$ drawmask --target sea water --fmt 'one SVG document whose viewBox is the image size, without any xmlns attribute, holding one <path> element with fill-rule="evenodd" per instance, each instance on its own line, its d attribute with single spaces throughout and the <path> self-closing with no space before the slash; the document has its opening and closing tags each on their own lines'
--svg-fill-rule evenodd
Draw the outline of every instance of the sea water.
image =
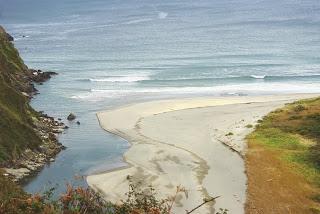
<svg viewBox="0 0 320 214">
<path fill-rule="evenodd" d="M 121 1 L 109 0 L 0 0 L 0 22 L 15 39 L 15 44 L 28 67 L 60 73 L 48 82 L 37 87 L 41 94 L 31 101 L 33 107 L 58 118 L 62 118 L 70 128 L 58 138 L 67 148 L 58 155 L 55 162 L 50 163 L 35 177 L 25 185 L 25 190 L 32 192 L 39 192 L 56 185 L 58 192 L 64 191 L 65 183 L 87 186 L 81 177 L 93 173 L 97 173 L 125 165 L 121 156 L 129 147 L 127 142 L 102 130 L 96 118 L 96 112 L 134 102 L 180 97 L 209 96 L 244 96 L 251 95 L 320 92 L 320 0 L 231 0 L 227 1 L 215 0 L 184 1 L 172 0 L 153 1 L 147 0 L 125 0 Z M 71 112 L 75 113 L 80 124 L 66 122 L 66 116 Z"/>
</svg>

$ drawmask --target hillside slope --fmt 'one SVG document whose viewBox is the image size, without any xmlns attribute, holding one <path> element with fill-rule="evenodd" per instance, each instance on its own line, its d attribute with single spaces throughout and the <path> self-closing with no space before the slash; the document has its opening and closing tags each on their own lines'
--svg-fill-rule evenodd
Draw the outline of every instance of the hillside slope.
<svg viewBox="0 0 320 214">
<path fill-rule="evenodd" d="M 24 64 L 18 53 L 11 42 L 8 39 L 2 28 L 0 28 L 0 119 L 0 163 L 2 163 L 9 160 L 18 158 L 22 151 L 28 148 L 35 148 L 41 144 L 41 140 L 34 130 L 34 127 L 32 123 L 32 117 L 36 114 L 29 105 L 27 96 L 23 95 L 21 92 L 30 93 L 32 89 L 27 80 L 27 68 Z"/>
<path fill-rule="evenodd" d="M 16 159 L 21 153 L 21 152 L 27 148 L 35 148 L 41 144 L 41 140 L 34 130 L 34 127 L 32 123 L 32 117 L 36 114 L 29 105 L 29 101 L 27 97 L 20 92 L 30 93 L 32 91 L 32 87 L 28 81 L 27 74 L 28 68 L 24 64 L 17 51 L 7 37 L 3 28 L 0 28 L 0 119 L 0 163 L 12 159 Z"/>
<path fill-rule="evenodd" d="M 37 112 L 29 105 L 30 99 L 36 91 L 32 82 L 41 82 L 49 79 L 53 72 L 45 72 L 29 69 L 24 63 L 11 41 L 11 38 L 0 25 L 0 119 L 0 167 L 14 168 L 17 169 L 24 167 L 30 171 L 34 171 L 42 166 L 46 160 L 52 157 L 61 150 L 62 146 L 57 143 L 56 134 L 57 128 L 62 126 L 63 124 L 57 122 L 52 118 Z M 7 170 L 8 173 L 14 175 L 14 170 Z M 35 157 L 42 157 L 35 160 Z"/>
<path fill-rule="evenodd" d="M 320 98 L 314 99 L 302 100 L 289 104 L 282 108 L 269 113 L 257 126 L 255 131 L 248 136 L 248 151 L 246 154 L 246 163 L 248 182 L 246 213 L 250 214 L 263 213 L 301 213 L 320 214 Z"/>
</svg>

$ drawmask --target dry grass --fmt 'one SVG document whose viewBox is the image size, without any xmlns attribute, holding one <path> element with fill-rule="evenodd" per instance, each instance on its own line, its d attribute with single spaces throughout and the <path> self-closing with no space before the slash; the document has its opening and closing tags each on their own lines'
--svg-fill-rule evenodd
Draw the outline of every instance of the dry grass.
<svg viewBox="0 0 320 214">
<path fill-rule="evenodd" d="M 248 187 L 246 209 L 246 214 L 271 214 L 290 213 L 303 214 L 314 213 L 309 209 L 317 206 L 317 203 L 310 199 L 311 196 L 317 193 L 316 189 L 306 181 L 302 174 L 301 176 L 292 169 L 293 165 L 285 162 L 280 159 L 281 155 L 280 151 L 275 151 L 260 144 L 249 141 L 249 150 L 246 156 L 246 162 L 248 181 Z"/>
<path fill-rule="evenodd" d="M 320 157 L 319 153 L 320 137 L 320 98 L 315 99 L 304 100 L 289 104 L 283 108 L 272 112 L 264 118 L 256 128 L 254 132 L 248 136 L 248 151 L 246 155 L 246 162 L 248 181 L 248 196 L 246 206 L 246 210 L 248 214 L 265 213 L 313 213 L 320 213 L 320 205 L 317 199 L 320 195 L 320 170 L 319 161 Z"/>
</svg>

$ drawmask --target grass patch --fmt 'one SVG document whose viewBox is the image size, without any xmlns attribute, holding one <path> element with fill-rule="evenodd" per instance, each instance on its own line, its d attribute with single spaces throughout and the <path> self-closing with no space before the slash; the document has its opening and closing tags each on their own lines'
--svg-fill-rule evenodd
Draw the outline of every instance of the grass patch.
<svg viewBox="0 0 320 214">
<path fill-rule="evenodd" d="M 264 145 L 266 149 L 274 150 L 278 152 L 280 160 L 285 162 L 291 170 L 302 175 L 308 183 L 318 188 L 320 187 L 320 98 L 315 99 L 301 100 L 290 104 L 286 104 L 283 108 L 274 111 L 270 113 L 261 120 L 260 119 L 255 131 L 248 136 L 249 143 Z M 320 202 L 320 192 L 311 198 L 318 203 Z M 315 214 L 319 208 L 312 208 Z"/>
<path fill-rule="evenodd" d="M 310 210 L 312 213 L 313 214 L 320 214 L 320 209 L 315 207 L 311 207 L 313 208 L 310 208 Z"/>
<path fill-rule="evenodd" d="M 310 162 L 308 156 L 308 152 L 306 151 L 302 151 L 298 152 L 291 152 L 285 153 L 282 157 L 282 159 L 290 163 L 291 163 L 291 168 L 296 172 L 303 175 L 308 181 L 308 182 L 312 183 L 317 186 L 320 187 L 320 169 L 313 164 L 315 163 Z"/>
<path fill-rule="evenodd" d="M 249 137 L 256 139 L 256 143 L 261 143 L 269 147 L 271 147 L 281 149 L 291 150 L 304 149 L 305 147 L 304 145 L 300 144 L 300 140 L 292 134 L 283 132 L 282 130 L 275 128 L 260 128 Z"/>
</svg>

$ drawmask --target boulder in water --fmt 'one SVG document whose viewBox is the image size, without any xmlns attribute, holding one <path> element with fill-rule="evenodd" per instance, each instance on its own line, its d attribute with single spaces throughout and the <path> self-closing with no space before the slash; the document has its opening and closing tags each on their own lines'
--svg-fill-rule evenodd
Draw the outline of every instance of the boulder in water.
<svg viewBox="0 0 320 214">
<path fill-rule="evenodd" d="M 76 119 L 76 118 L 75 114 L 71 113 L 70 113 L 67 118 L 67 120 L 71 121 L 75 119 Z"/>
</svg>

